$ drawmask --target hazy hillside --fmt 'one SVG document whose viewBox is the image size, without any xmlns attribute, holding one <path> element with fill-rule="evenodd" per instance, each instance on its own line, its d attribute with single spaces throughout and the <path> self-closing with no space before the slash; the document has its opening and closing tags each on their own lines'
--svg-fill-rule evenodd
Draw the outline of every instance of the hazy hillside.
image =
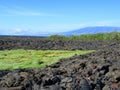
<svg viewBox="0 0 120 90">
<path fill-rule="evenodd" d="M 62 33 L 59 34 L 67 36 L 74 35 L 85 34 L 89 34 L 102 33 L 110 32 L 117 31 L 119 32 L 120 31 L 120 27 L 115 27 L 101 26 L 98 26 L 94 27 L 89 27 L 83 28 L 76 30 L 71 31 Z"/>
</svg>

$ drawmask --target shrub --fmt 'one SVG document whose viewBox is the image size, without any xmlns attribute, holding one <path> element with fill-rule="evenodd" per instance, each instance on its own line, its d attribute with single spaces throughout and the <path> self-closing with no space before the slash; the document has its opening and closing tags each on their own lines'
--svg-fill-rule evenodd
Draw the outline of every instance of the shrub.
<svg viewBox="0 0 120 90">
<path fill-rule="evenodd" d="M 65 39 L 70 40 L 120 40 L 120 32 L 111 32 L 107 33 L 103 33 L 91 34 L 87 34 L 75 35 L 69 36 L 57 35 L 53 35 L 47 38 L 50 39 L 54 39 L 52 40 L 56 39 L 61 40 L 67 40 Z"/>
</svg>

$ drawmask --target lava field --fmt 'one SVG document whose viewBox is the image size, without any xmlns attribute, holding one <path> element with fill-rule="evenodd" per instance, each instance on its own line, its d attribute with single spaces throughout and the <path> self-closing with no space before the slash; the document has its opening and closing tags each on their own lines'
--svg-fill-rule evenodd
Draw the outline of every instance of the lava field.
<svg viewBox="0 0 120 90">
<path fill-rule="evenodd" d="M 45 68 L 24 69 L 19 69 L 8 71 L 10 70 L 4 70 L 0 71 L 0 90 L 120 90 L 120 42 L 118 41 L 84 41 L 76 40 L 78 41 L 63 40 L 65 41 L 57 40 L 45 40 L 37 38 L 13 38 L 1 37 L 0 40 L 0 48 L 1 50 L 10 49 L 35 49 L 39 50 L 40 49 L 45 50 L 49 49 L 72 50 L 95 50 L 97 51 L 88 54 L 82 55 L 76 55 L 70 58 L 66 59 L 61 59 L 60 61 Z"/>
</svg>

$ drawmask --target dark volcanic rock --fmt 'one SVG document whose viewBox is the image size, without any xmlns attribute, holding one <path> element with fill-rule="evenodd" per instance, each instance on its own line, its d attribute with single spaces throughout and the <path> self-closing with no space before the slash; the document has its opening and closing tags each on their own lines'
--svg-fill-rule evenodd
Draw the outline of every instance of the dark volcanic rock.
<svg viewBox="0 0 120 90">
<path fill-rule="evenodd" d="M 60 50 L 92 50 L 101 49 L 99 48 L 104 47 L 105 44 L 107 43 L 114 47 L 115 45 L 115 44 L 111 42 L 99 41 L 90 41 L 74 40 L 48 40 L 44 38 L 34 37 L 0 37 L 0 50 L 11 49 L 32 49 L 41 50 L 39 49 L 44 50 L 57 50 L 55 49 Z"/>
<path fill-rule="evenodd" d="M 54 41 L 46 40 L 42 40 L 36 39 L 36 41 L 29 39 L 19 39 L 11 41 L 12 39 L 13 38 L 9 39 L 5 39 L 1 40 L 0 45 L 5 45 L 4 47 L 0 46 L 2 50 L 3 49 L 14 49 L 20 48 L 33 49 L 68 49 L 72 50 L 77 49 L 98 49 L 97 51 L 89 54 L 83 55 L 76 55 L 73 57 L 66 59 L 62 59 L 58 62 L 52 65 L 42 69 L 20 69 L 9 71 L 6 70 L 0 71 L 0 90 L 27 90 L 120 90 L 120 42 L 118 41 L 103 42 L 93 41 L 66 41 L 60 41 L 58 40 Z M 28 40 L 30 42 L 25 42 Z M 15 42 L 14 43 L 14 44 L 11 43 Z M 25 46 L 28 45 L 28 47 Z"/>
</svg>

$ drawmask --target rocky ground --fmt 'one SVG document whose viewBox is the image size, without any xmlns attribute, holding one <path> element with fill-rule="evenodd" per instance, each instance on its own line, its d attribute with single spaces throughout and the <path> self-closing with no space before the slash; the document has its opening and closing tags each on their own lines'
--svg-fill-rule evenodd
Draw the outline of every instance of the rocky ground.
<svg viewBox="0 0 120 90">
<path fill-rule="evenodd" d="M 0 71 L 0 90 L 120 90 L 120 42 L 118 41 L 110 41 L 112 42 L 101 43 L 101 47 L 99 49 L 97 48 L 96 52 L 84 55 L 76 55 L 73 57 L 66 59 L 62 59 L 58 62 L 50 66 L 48 66 L 45 68 L 39 69 L 41 68 L 31 69 L 19 69 L 10 71 L 6 70 Z M 92 47 L 97 47 L 95 42 Z"/>
<path fill-rule="evenodd" d="M 112 45 L 112 42 L 98 41 L 90 41 L 74 40 L 49 40 L 44 38 L 32 37 L 0 37 L 0 50 L 4 50 L 8 49 L 6 50 L 15 49 L 29 49 L 44 50 L 57 50 L 55 49 L 64 50 L 79 50 L 77 49 L 82 50 L 93 50 L 100 49 L 100 48 L 105 46 L 106 43 L 109 44 L 111 43 Z"/>
</svg>

